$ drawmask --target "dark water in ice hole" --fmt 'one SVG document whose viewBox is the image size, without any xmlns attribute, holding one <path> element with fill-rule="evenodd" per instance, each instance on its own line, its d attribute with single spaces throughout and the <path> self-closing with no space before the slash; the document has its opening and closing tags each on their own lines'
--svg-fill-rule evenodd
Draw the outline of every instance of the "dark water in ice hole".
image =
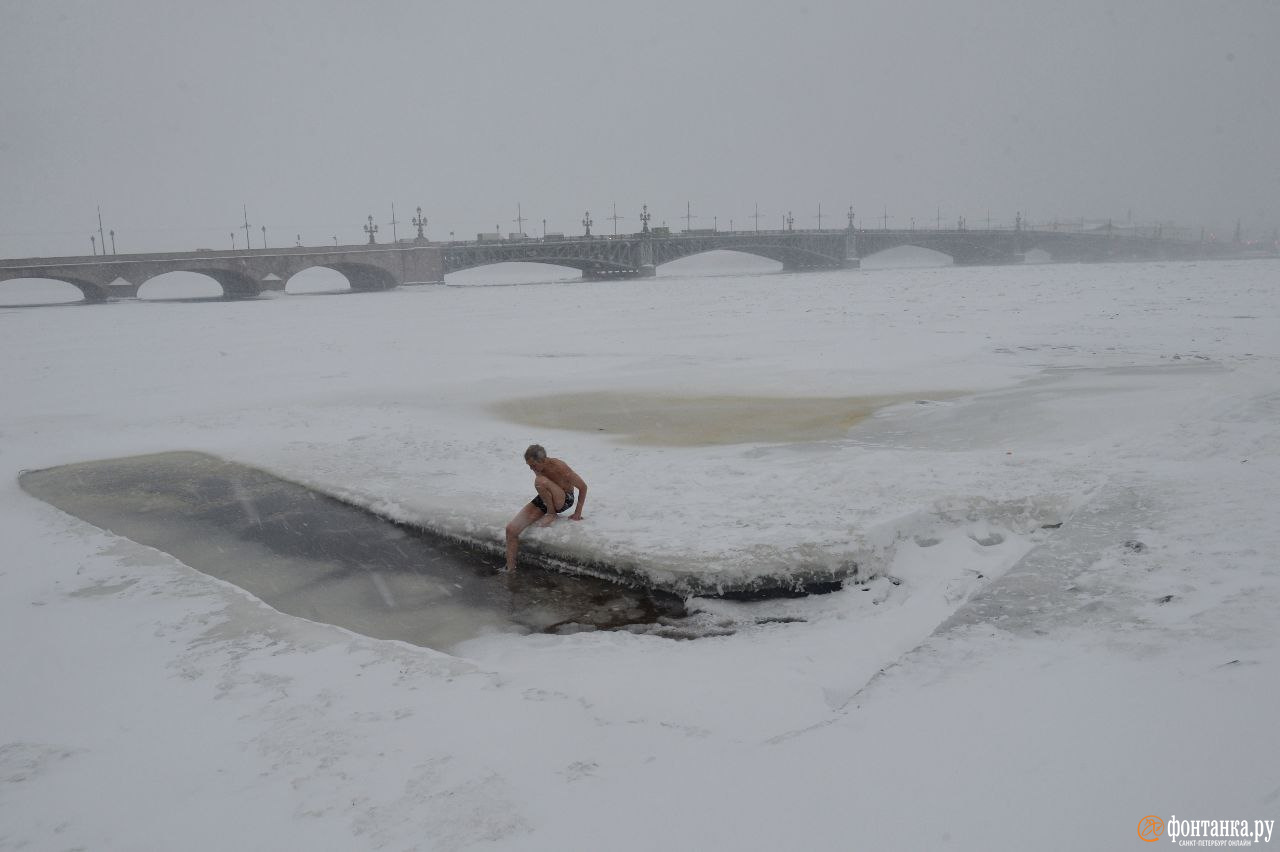
<svg viewBox="0 0 1280 852">
<path fill-rule="evenodd" d="M 443 650 L 472 637 L 494 632 L 558 632 L 667 622 L 685 616 L 683 602 L 672 595 L 529 567 L 509 576 L 496 573 L 501 556 L 393 522 L 259 470 L 200 453 L 175 452 L 70 465 L 22 474 L 20 484 L 27 492 L 85 521 L 173 555 L 193 568 L 239 586 L 282 612 L 344 627 L 375 638 L 394 639 Z"/>
</svg>

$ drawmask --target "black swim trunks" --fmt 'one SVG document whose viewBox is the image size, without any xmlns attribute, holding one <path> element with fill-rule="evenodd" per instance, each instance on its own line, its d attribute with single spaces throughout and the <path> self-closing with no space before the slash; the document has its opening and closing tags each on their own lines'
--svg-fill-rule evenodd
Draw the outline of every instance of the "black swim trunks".
<svg viewBox="0 0 1280 852">
<path fill-rule="evenodd" d="M 574 496 L 572 492 L 567 492 L 565 496 L 565 501 L 563 506 L 557 510 L 557 514 L 566 511 L 574 505 Z M 548 511 L 546 505 L 541 496 L 536 496 L 529 504 L 540 510 L 545 514 Z"/>
</svg>

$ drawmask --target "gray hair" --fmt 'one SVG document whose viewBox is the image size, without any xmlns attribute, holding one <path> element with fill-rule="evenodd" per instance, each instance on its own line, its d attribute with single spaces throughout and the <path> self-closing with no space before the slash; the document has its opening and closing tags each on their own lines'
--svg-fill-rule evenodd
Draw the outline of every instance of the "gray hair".
<svg viewBox="0 0 1280 852">
<path fill-rule="evenodd" d="M 538 444 L 532 444 L 525 450 L 524 457 L 526 461 L 542 461 L 547 458 L 547 454 L 545 448 Z"/>
</svg>

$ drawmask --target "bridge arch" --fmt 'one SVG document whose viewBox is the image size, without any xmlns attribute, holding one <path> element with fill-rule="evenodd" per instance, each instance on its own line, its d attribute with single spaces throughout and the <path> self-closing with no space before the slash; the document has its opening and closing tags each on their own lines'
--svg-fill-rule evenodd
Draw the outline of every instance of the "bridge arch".
<svg viewBox="0 0 1280 852">
<path fill-rule="evenodd" d="M 278 282 L 285 293 L 293 295 L 327 294 L 353 292 L 350 281 L 336 269 L 322 265 L 314 265 L 299 270 Z"/>
<path fill-rule="evenodd" d="M 519 260 L 521 261 L 505 261 L 474 266 L 450 272 L 445 275 L 445 282 L 454 285 L 499 285 L 555 282 L 573 278 L 575 273 L 581 274 L 584 270 L 558 263 Z"/>
<path fill-rule="evenodd" d="M 844 266 L 846 249 L 844 233 L 825 232 L 821 234 L 791 233 L 782 234 L 713 234 L 704 239 L 695 238 L 688 241 L 660 241 L 654 243 L 654 266 L 660 266 L 669 262 L 711 251 L 729 251 L 766 258 L 781 264 L 783 270 L 837 269 Z"/>
<path fill-rule="evenodd" d="M 865 269 L 888 268 L 918 268 L 947 266 L 955 264 L 955 258 L 950 254 L 939 249 L 907 243 L 886 247 L 861 257 L 861 266 Z"/>
<path fill-rule="evenodd" d="M 146 277 L 139 285 L 137 297 L 144 300 L 169 300 L 227 298 L 231 299 L 256 297 L 260 291 L 259 286 L 249 277 L 237 272 L 224 270 L 191 268 L 193 269 L 177 269 Z"/>
<path fill-rule="evenodd" d="M 474 258 L 464 262 L 453 262 L 446 267 L 446 274 L 485 267 L 490 267 L 510 263 L 520 263 L 537 264 L 578 270 L 584 276 L 617 274 L 631 271 L 630 267 L 598 258 L 549 253 L 546 257 L 531 253 L 517 257 Z"/>
<path fill-rule="evenodd" d="M 70 280 L 42 277 L 15 277 L 0 281 L 0 307 L 33 306 L 63 304 L 102 300 L 105 296 L 97 286 L 84 282 L 77 284 Z M 92 297 L 86 290 L 86 286 L 99 293 L 98 297 Z"/>
<path fill-rule="evenodd" d="M 770 257 L 758 252 L 753 252 L 738 248 L 728 249 L 714 248 L 690 254 L 667 261 L 663 265 L 664 271 L 676 274 L 754 274 L 778 272 L 785 268 L 785 261 L 780 258 Z"/>
<path fill-rule="evenodd" d="M 391 272 L 375 264 L 344 260 L 331 260 L 327 258 L 320 262 L 310 263 L 293 266 L 281 280 L 280 285 L 269 289 L 284 289 L 288 292 L 288 282 L 300 275 L 315 270 L 330 270 L 344 277 L 352 291 L 366 292 L 388 290 L 399 286 L 399 282 Z"/>
<path fill-rule="evenodd" d="M 950 231 L 913 230 L 909 231 L 871 231 L 857 231 L 856 244 L 860 259 L 871 258 L 884 251 L 906 246 L 935 251 L 949 256 L 955 265 L 995 265 L 1021 262 L 1024 232 L 1005 231 L 989 232 L 960 230 Z"/>
</svg>

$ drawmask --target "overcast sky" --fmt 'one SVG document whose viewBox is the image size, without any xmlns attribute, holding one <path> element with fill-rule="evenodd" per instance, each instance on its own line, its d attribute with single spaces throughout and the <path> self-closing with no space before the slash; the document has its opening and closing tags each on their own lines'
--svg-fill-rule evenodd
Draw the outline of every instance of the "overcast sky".
<svg viewBox="0 0 1280 852">
<path fill-rule="evenodd" d="M 519 202 L 528 232 L 579 233 L 587 209 L 604 234 L 615 202 L 621 231 L 637 230 L 641 203 L 675 228 L 691 203 L 696 227 L 749 227 L 757 203 L 763 227 L 778 227 L 789 209 L 800 227 L 841 225 L 850 204 L 866 225 L 923 226 L 967 216 L 971 228 L 1023 213 L 1034 221 L 1104 219 L 1229 228 L 1238 218 L 1261 235 L 1280 224 L 1280 4 L 1271 0 L 1072 0 L 912 2 L 908 0 L 688 0 L 467 2 L 314 0 L 240 2 L 0 0 L 0 257 L 87 253 L 98 206 L 121 251 L 227 248 L 246 204 L 257 247 L 265 224 L 270 243 L 359 242 L 369 213 L 388 239 L 393 202 L 403 239 L 420 204 L 434 239 L 513 229 Z"/>
</svg>

